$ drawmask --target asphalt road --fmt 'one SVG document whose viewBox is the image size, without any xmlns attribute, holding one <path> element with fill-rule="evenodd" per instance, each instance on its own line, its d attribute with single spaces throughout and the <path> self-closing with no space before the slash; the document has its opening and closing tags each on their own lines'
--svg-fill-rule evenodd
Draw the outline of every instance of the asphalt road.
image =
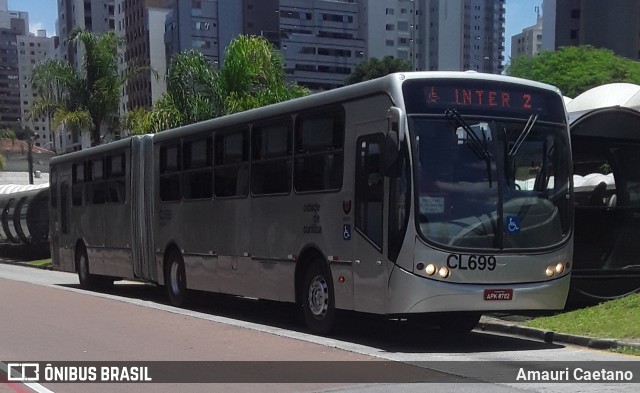
<svg viewBox="0 0 640 393">
<path fill-rule="evenodd" d="M 285 392 L 337 391 L 342 392 L 432 391 L 463 392 L 605 392 L 638 391 L 638 384 L 610 383 L 588 384 L 580 383 L 562 384 L 516 383 L 510 379 L 519 368 L 555 361 L 579 361 L 581 365 L 596 361 L 628 361 L 636 358 L 582 348 L 544 343 L 521 338 L 475 331 L 465 336 L 451 336 L 437 330 L 361 315 L 343 315 L 344 328 L 330 338 L 305 334 L 295 306 L 210 294 L 194 293 L 189 308 L 180 309 L 169 306 L 156 287 L 137 283 L 121 282 L 108 292 L 85 291 L 78 288 L 76 275 L 0 264 L 0 337 L 0 361 L 74 362 L 155 361 L 224 361 L 228 364 L 246 366 L 246 371 L 227 370 L 236 383 L 216 384 L 94 384 L 42 383 L 43 388 L 56 392 L 167 392 L 172 391 Z M 299 383 L 237 383 L 244 381 L 264 382 L 260 376 L 265 364 L 277 373 L 278 361 L 294 361 L 308 377 L 299 378 Z M 361 380 L 341 381 L 338 375 L 349 373 L 329 367 L 339 361 L 369 371 Z M 29 392 L 31 388 L 23 385 L 9 385 L 0 379 L 0 392 Z M 393 383 L 371 383 L 369 379 L 386 373 L 398 380 Z M 432 380 L 429 384 L 399 383 L 405 381 Z M 256 360 L 261 363 L 229 363 Z M 496 379 L 497 383 L 479 383 Z M 486 368 L 497 363 L 497 368 Z"/>
</svg>

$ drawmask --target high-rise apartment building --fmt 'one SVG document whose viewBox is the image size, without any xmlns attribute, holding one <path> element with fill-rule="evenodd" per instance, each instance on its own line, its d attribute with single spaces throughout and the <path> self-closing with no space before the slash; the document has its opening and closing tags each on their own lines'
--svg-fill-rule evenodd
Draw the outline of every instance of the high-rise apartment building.
<svg viewBox="0 0 640 393">
<path fill-rule="evenodd" d="M 20 66 L 18 62 L 18 37 L 27 34 L 28 30 L 28 17 L 25 13 L 9 11 L 5 0 L 0 6 L 0 53 L 3 53 L 0 57 L 0 129 L 5 128 L 11 129 L 20 137 L 24 136 L 25 132 L 28 134 L 23 128 L 22 119 L 20 87 L 22 82 L 20 78 Z"/>
<path fill-rule="evenodd" d="M 532 56 L 540 52 L 542 48 L 543 19 L 539 16 L 538 16 L 536 24 L 522 30 L 522 32 L 511 37 L 511 52 L 510 56 L 513 58 L 519 56 Z"/>
<path fill-rule="evenodd" d="M 419 62 L 421 70 L 471 70 L 490 73 L 501 73 L 503 69 L 502 64 L 503 60 L 505 23 L 505 0 L 427 0 L 419 10 L 420 15 L 417 35 L 424 41 L 421 45 L 424 56 Z"/>
<path fill-rule="evenodd" d="M 420 28 L 426 25 L 419 20 L 424 13 L 426 2 L 409 0 L 383 0 L 381 1 L 361 1 L 361 13 L 363 20 L 364 37 L 366 37 L 366 51 L 369 57 L 382 58 L 386 56 L 390 56 L 410 62 L 414 70 L 422 69 L 420 63 L 423 58 L 421 51 L 424 44 L 424 37 L 419 34 L 427 31 Z"/>
<path fill-rule="evenodd" d="M 166 72 L 166 63 L 164 39 L 165 25 L 166 18 L 176 0 L 116 0 L 115 7 L 116 31 L 123 39 L 125 44 L 121 56 L 120 72 L 123 77 L 128 72 L 135 69 L 140 70 L 126 80 L 124 88 L 121 110 L 124 112 L 139 107 L 150 109 L 152 105 L 162 94 L 166 90 L 164 80 Z"/>
<path fill-rule="evenodd" d="M 69 51 L 69 36 L 74 29 L 82 29 L 98 33 L 103 33 L 111 30 L 115 30 L 115 11 L 114 0 L 58 0 L 58 9 L 57 34 L 60 38 L 60 58 L 67 61 L 72 65 L 77 68 L 82 57 L 82 53 L 77 50 Z"/>
<path fill-rule="evenodd" d="M 36 65 L 49 59 L 53 58 L 55 50 L 55 39 L 46 36 L 46 30 L 39 30 L 36 35 L 31 34 L 17 35 L 18 61 L 20 84 L 21 110 L 21 121 L 23 129 L 30 129 L 33 133 L 34 145 L 52 149 L 60 147 L 59 141 L 55 140 L 51 131 L 50 119 L 45 117 L 37 118 L 29 118 L 29 112 L 34 102 L 37 98 L 37 92 L 33 87 L 31 80 L 33 70 Z"/>
<path fill-rule="evenodd" d="M 280 47 L 285 63 L 285 71 L 289 80 L 308 87 L 313 90 L 327 90 L 344 85 L 344 80 L 354 69 L 356 65 L 366 59 L 366 42 L 360 27 L 361 23 L 358 3 L 352 0 L 333 1 L 319 0 L 280 0 L 279 13 L 281 42 Z"/>
<path fill-rule="evenodd" d="M 188 1 L 176 1 L 167 17 L 165 32 L 166 55 L 168 62 L 174 54 L 193 49 L 202 52 L 207 59 L 219 65 L 224 56 L 224 50 L 231 40 L 236 36 L 243 33 L 242 29 L 243 1 L 233 0 L 190 0 Z"/>
<path fill-rule="evenodd" d="M 544 25 L 543 42 L 543 50 L 555 50 L 564 46 L 590 45 L 599 48 L 611 49 L 615 54 L 636 60 L 640 59 L 640 0 L 620 0 L 612 1 L 590 0 L 544 0 L 543 5 L 543 21 Z"/>
</svg>

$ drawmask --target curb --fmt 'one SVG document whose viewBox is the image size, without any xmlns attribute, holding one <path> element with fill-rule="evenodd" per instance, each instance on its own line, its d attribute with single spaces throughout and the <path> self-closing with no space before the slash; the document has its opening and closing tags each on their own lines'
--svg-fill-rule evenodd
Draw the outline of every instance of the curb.
<svg viewBox="0 0 640 393">
<path fill-rule="evenodd" d="M 613 349 L 623 347 L 640 348 L 640 343 L 613 339 L 597 338 L 561 333 L 523 326 L 518 324 L 497 319 L 483 316 L 478 324 L 478 328 L 484 331 L 507 333 L 539 340 L 548 343 L 552 343 L 557 342 L 581 346 L 594 349 Z"/>
</svg>

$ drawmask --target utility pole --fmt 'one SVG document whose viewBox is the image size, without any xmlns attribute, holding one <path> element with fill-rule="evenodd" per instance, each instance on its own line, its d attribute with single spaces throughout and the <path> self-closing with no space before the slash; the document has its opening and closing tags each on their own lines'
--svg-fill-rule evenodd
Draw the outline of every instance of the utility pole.
<svg viewBox="0 0 640 393">
<path fill-rule="evenodd" d="M 34 179 L 33 158 L 33 148 L 34 138 L 36 134 L 34 133 L 29 137 L 28 142 L 28 153 L 27 158 L 28 162 L 29 180 L 29 184 L 34 184 Z"/>
</svg>

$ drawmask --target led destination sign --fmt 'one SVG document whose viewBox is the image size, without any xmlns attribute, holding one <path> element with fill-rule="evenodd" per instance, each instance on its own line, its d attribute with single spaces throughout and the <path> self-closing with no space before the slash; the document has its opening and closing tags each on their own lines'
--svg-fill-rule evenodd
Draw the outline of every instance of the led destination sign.
<svg viewBox="0 0 640 393">
<path fill-rule="evenodd" d="M 557 94 L 552 92 L 523 85 L 504 83 L 493 83 L 485 81 L 467 80 L 408 80 L 403 85 L 403 91 L 405 98 L 405 103 L 408 113 L 413 114 L 427 113 L 432 114 L 442 114 L 445 109 L 456 108 L 462 113 L 493 116 L 518 117 L 528 117 L 534 114 L 547 121 L 564 122 L 563 113 L 556 108 L 563 108 L 557 102 L 562 98 Z"/>
</svg>

